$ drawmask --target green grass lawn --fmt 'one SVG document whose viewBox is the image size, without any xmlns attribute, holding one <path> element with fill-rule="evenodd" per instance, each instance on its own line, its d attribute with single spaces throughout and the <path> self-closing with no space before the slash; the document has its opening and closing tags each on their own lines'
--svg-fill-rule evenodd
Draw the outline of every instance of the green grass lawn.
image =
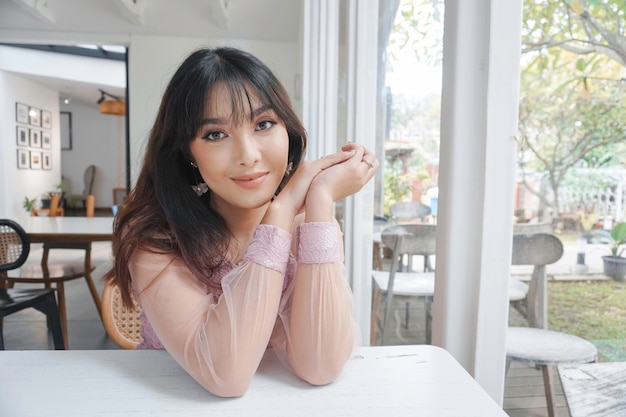
<svg viewBox="0 0 626 417">
<path fill-rule="evenodd" d="M 549 328 L 576 335 L 592 342 L 598 347 L 600 356 L 599 361 L 626 361 L 626 282 L 610 281 L 551 281 L 548 286 L 549 296 Z"/>
</svg>

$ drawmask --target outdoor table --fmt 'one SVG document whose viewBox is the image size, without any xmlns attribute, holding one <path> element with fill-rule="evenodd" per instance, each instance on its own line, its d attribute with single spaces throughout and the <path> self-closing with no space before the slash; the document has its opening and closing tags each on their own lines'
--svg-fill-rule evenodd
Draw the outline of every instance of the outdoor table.
<svg viewBox="0 0 626 417">
<path fill-rule="evenodd" d="M 563 365 L 558 367 L 560 378 L 569 409 L 571 417 L 609 417 L 626 415 L 626 362 L 602 362 L 577 365 Z"/>
</svg>

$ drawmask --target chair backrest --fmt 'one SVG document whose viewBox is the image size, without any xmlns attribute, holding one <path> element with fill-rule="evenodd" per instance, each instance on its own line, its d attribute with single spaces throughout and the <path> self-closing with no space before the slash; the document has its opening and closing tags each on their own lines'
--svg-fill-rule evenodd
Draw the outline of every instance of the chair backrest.
<svg viewBox="0 0 626 417">
<path fill-rule="evenodd" d="M 128 193 L 126 187 L 114 187 L 113 190 L 113 204 L 118 206 L 122 204 Z"/>
<path fill-rule="evenodd" d="M 83 195 L 88 195 L 92 194 L 96 167 L 94 166 L 96 165 L 89 165 L 86 169 L 84 173 L 84 186 Z"/>
<path fill-rule="evenodd" d="M 60 204 L 60 195 L 56 193 L 55 193 L 51 196 L 48 216 L 51 217 L 57 217 L 57 216 L 61 215 Z"/>
<path fill-rule="evenodd" d="M 559 238 L 552 234 L 544 233 L 539 233 L 530 235 L 522 234 L 514 234 L 513 239 L 512 265 L 524 265 L 543 266 L 555 263 L 561 258 L 564 252 L 563 244 Z"/>
<path fill-rule="evenodd" d="M 141 309 L 133 299 L 134 307 L 130 308 L 124 305 L 119 287 L 110 281 L 107 281 L 103 290 L 101 304 L 103 324 L 107 333 L 112 340 L 121 347 L 127 349 L 134 349 L 143 340 L 141 336 Z"/>
<path fill-rule="evenodd" d="M 425 257 L 425 270 L 432 270 L 430 265 L 429 256 L 435 255 L 436 247 L 436 225 L 419 223 L 421 224 L 404 224 L 391 226 L 384 229 L 381 233 L 381 239 L 384 245 L 392 250 L 392 260 L 391 269 L 397 268 L 397 263 L 400 256 L 405 255 L 420 255 Z"/>
<path fill-rule="evenodd" d="M 395 203 L 390 206 L 390 210 L 393 217 L 398 220 L 423 219 L 431 213 L 430 207 L 420 202 L 413 201 L 411 202 L 401 202 Z"/>
<path fill-rule="evenodd" d="M 528 235 L 540 233 L 545 233 L 552 234 L 554 231 L 554 229 L 551 222 L 544 223 L 515 223 L 513 233 L 516 234 L 523 234 Z"/>
<path fill-rule="evenodd" d="M 14 221 L 7 219 L 0 219 L 0 272 L 16 269 L 23 265 L 28 257 L 30 250 L 30 241 L 28 236 L 22 227 Z"/>
<path fill-rule="evenodd" d="M 381 238 L 384 245 L 401 254 L 434 255 L 436 247 L 436 225 L 430 224 L 403 224 L 401 225 L 395 225 L 385 228 L 381 234 Z"/>
<path fill-rule="evenodd" d="M 526 300 L 526 312 L 528 323 L 533 327 L 548 329 L 548 318 L 547 314 L 548 308 L 548 295 L 546 271 L 546 266 L 557 262 L 562 256 L 564 252 L 563 245 L 560 239 L 555 235 L 546 233 L 528 234 L 513 234 L 512 265 L 533 265 L 533 269 Z"/>
</svg>

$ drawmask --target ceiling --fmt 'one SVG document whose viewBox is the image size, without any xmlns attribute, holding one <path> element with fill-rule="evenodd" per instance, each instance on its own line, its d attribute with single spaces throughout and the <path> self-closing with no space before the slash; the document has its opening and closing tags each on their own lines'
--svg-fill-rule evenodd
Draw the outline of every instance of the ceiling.
<svg viewBox="0 0 626 417">
<path fill-rule="evenodd" d="M 87 0 L 0 0 L 0 42 L 19 43 L 32 43 L 31 39 L 43 39 L 49 44 L 65 44 L 64 39 L 84 39 L 81 43 L 91 43 L 124 45 L 132 34 L 215 38 L 251 39 L 264 41 L 291 42 L 298 39 L 300 16 L 301 0 Z M 55 78 L 24 75 L 29 79 L 60 92 L 61 98 L 69 97 L 96 108 L 96 101 L 100 97 L 99 88 L 117 96 L 125 96 L 125 90 L 101 85 L 82 83 Z"/>
</svg>

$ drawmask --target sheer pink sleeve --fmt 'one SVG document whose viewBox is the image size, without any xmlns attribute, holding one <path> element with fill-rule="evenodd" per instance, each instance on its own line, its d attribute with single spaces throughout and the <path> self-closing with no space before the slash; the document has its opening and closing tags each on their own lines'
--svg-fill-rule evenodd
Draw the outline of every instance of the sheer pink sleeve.
<svg viewBox="0 0 626 417">
<path fill-rule="evenodd" d="M 272 345 L 282 360 L 286 357 L 289 365 L 300 378 L 316 385 L 326 384 L 335 380 L 358 343 L 358 328 L 353 315 L 353 302 L 352 293 L 347 280 L 343 263 L 343 248 L 342 235 L 338 225 L 333 222 L 303 223 L 297 229 L 297 268 L 295 278 L 290 285 L 281 303 L 279 315 L 280 319 L 272 337 Z"/>
<path fill-rule="evenodd" d="M 135 255 L 130 266 L 133 283 L 143 310 L 159 340 L 177 362 L 197 381 L 209 391 L 220 396 L 238 396 L 245 393 L 267 346 L 276 320 L 291 243 L 291 234 L 273 226 L 260 225 L 256 230 L 244 260 L 225 275 L 222 281 L 223 294 L 219 298 L 207 293 L 181 261 L 170 256 L 140 252 Z M 247 258 L 249 253 L 257 253 L 254 262 Z"/>
</svg>

